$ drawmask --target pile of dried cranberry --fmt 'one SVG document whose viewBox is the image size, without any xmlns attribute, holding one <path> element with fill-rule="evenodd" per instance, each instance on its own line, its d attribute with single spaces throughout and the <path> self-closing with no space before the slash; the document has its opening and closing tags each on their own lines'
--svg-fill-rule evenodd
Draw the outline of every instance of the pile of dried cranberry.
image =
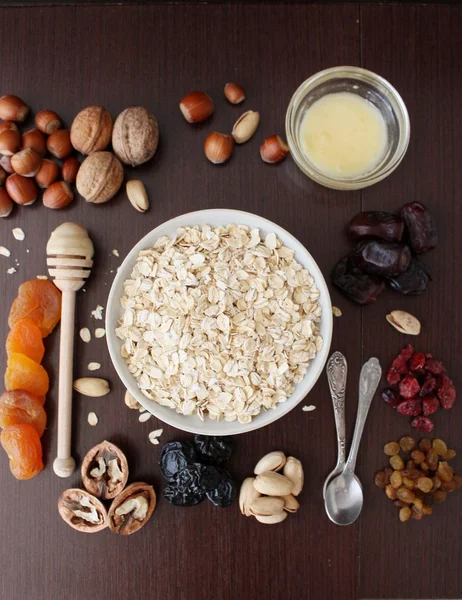
<svg viewBox="0 0 462 600">
<path fill-rule="evenodd" d="M 357 244 L 355 249 L 337 263 L 332 272 L 333 283 L 344 295 L 358 304 L 365 305 L 372 303 L 384 289 L 386 284 L 394 290 L 406 295 L 416 295 L 424 293 L 431 278 L 431 274 L 427 266 L 415 257 L 437 247 L 437 233 L 433 218 L 427 207 L 419 202 L 405 204 L 398 215 L 380 211 L 368 211 L 357 214 L 348 224 L 347 233 L 350 239 Z"/>
<path fill-rule="evenodd" d="M 416 429 L 428 432 L 433 430 L 434 425 L 429 417 L 441 407 L 447 411 L 453 407 L 456 397 L 456 392 L 454 384 L 447 374 L 443 363 L 433 358 L 431 354 L 424 354 L 420 352 L 415 352 L 411 344 L 403 348 L 394 360 L 387 373 L 387 381 L 390 386 L 383 391 L 382 397 L 385 402 L 403 415 L 414 417 L 411 424 Z"/>
</svg>

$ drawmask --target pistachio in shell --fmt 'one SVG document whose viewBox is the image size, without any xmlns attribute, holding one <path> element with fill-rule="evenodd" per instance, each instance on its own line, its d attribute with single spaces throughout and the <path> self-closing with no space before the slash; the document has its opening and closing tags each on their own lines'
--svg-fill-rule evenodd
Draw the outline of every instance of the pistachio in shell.
<svg viewBox="0 0 462 600">
<path fill-rule="evenodd" d="M 100 500 L 85 490 L 71 488 L 63 492 L 58 501 L 58 511 L 63 520 L 71 527 L 79 531 L 87 533 L 94 533 L 108 527 L 109 521 L 106 509 Z"/>
<path fill-rule="evenodd" d="M 112 152 L 95 152 L 89 155 L 83 162 L 77 174 L 76 183 L 77 190 L 82 197 L 88 202 L 97 203 L 102 203 L 111 199 L 118 192 L 123 180 L 123 168 L 120 162 Z"/>
<path fill-rule="evenodd" d="M 112 141 L 113 149 L 117 157 L 124 163 L 132 166 L 136 166 L 146 162 L 154 156 L 158 145 L 159 133 L 158 124 L 156 118 L 144 108 L 139 106 L 128 108 L 118 115 L 114 124 L 112 136 Z"/>
<path fill-rule="evenodd" d="M 109 527 L 112 532 L 124 535 L 131 535 L 143 527 L 150 518 L 156 506 L 156 495 L 152 486 L 142 482 L 137 482 L 131 484 L 121 493 L 114 499 L 109 510 Z"/>
<path fill-rule="evenodd" d="M 129 472 L 127 460 L 123 452 L 115 445 L 107 441 L 106 440 L 94 447 L 86 454 L 81 467 L 81 474 L 84 487 L 92 494 L 98 497 L 106 499 L 112 499 L 122 492 L 127 482 Z"/>
<path fill-rule="evenodd" d="M 74 119 L 71 127 L 70 134 L 72 146 L 78 151 L 84 154 L 91 154 L 91 153 L 104 150 L 109 145 L 112 135 L 113 124 L 111 115 L 103 106 L 90 106 L 79 112 Z"/>
</svg>

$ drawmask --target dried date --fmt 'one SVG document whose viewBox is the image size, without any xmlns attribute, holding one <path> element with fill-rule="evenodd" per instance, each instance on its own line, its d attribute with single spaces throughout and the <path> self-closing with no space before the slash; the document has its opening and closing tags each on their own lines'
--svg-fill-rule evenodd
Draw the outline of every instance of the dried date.
<svg viewBox="0 0 462 600">
<path fill-rule="evenodd" d="M 404 223 L 399 216 L 387 212 L 379 211 L 365 211 L 357 214 L 350 222 L 347 228 L 347 232 L 349 236 L 353 241 L 357 241 L 368 238 L 379 238 L 387 241 L 398 242 L 402 239 L 404 228 Z"/>
<path fill-rule="evenodd" d="M 384 288 L 384 282 L 376 277 L 368 275 L 355 266 L 350 257 L 345 257 L 336 264 L 332 273 L 332 280 L 334 285 L 349 299 L 361 305 L 367 305 L 375 302 L 377 298 Z"/>
<path fill-rule="evenodd" d="M 390 287 L 396 291 L 404 295 L 418 295 L 422 294 L 426 291 L 428 284 L 432 279 L 430 269 L 416 258 L 412 258 L 409 266 L 406 272 L 396 276 L 387 277 L 387 282 Z"/>
<path fill-rule="evenodd" d="M 408 246 L 392 242 L 372 240 L 370 241 L 361 243 L 357 247 L 351 254 L 352 259 L 356 266 L 366 273 L 371 275 L 386 276 L 398 276 L 407 271 L 411 261 L 411 252 Z"/>
<path fill-rule="evenodd" d="M 432 215 L 426 206 L 419 202 L 413 202 L 405 205 L 401 211 L 401 217 L 405 224 L 411 247 L 415 254 L 420 254 L 426 252 L 436 247 L 437 243 L 437 233 L 435 224 Z"/>
</svg>

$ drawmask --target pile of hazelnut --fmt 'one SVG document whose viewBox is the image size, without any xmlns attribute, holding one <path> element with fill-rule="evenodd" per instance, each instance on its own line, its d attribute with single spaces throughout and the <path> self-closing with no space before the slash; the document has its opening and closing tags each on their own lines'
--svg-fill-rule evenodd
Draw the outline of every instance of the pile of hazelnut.
<svg viewBox="0 0 462 600">
<path fill-rule="evenodd" d="M 79 112 L 75 118 L 70 129 L 62 128 L 62 119 L 52 110 L 42 110 L 35 117 L 35 128 L 21 134 L 17 124 L 25 121 L 29 113 L 29 107 L 17 96 L 7 95 L 0 98 L 0 160 L 0 187 L 0 207 L 0 217 L 6 217 L 11 213 L 14 203 L 24 206 L 31 205 L 38 198 L 39 188 L 43 189 L 43 203 L 47 208 L 57 209 L 65 207 L 73 200 L 74 194 L 70 184 L 75 183 L 79 193 L 87 202 L 98 203 L 106 202 L 116 194 L 122 184 L 124 173 L 122 162 L 134 167 L 151 159 L 157 149 L 159 133 L 156 118 L 143 107 L 130 107 L 121 112 L 114 123 L 109 112 L 103 106 L 90 106 Z M 148 208 L 147 194 L 141 181 L 131 181 L 127 189 L 130 202 L 142 213 Z M 82 163 L 71 155 L 74 150 L 87 156 Z M 111 143 L 113 152 L 106 150 Z"/>
<path fill-rule="evenodd" d="M 208 160 L 214 164 L 221 164 L 229 160 L 233 152 L 234 144 L 241 144 L 250 140 L 258 128 L 260 117 L 258 112 L 250 110 L 241 115 L 234 125 L 230 135 L 213 131 L 205 138 L 204 151 Z M 213 100 L 206 93 L 199 91 L 195 91 L 186 95 L 180 102 L 180 109 L 186 120 L 190 123 L 201 123 L 210 117 L 214 110 Z M 285 141 L 278 135 L 271 135 L 263 141 L 260 147 L 260 155 L 263 161 L 270 164 L 278 163 L 285 159 L 289 152 L 289 148 Z M 239 104 L 244 101 L 246 96 L 242 87 L 235 82 L 225 84 L 224 91 L 225 98 L 232 104 Z"/>
</svg>

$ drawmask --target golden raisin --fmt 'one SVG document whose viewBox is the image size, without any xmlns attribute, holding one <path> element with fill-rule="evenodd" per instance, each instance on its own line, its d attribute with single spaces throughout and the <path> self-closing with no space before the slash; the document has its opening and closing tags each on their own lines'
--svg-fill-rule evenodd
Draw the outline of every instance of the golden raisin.
<svg viewBox="0 0 462 600">
<path fill-rule="evenodd" d="M 423 507 L 423 502 L 421 498 L 416 497 L 413 502 L 413 504 L 416 508 L 417 509 L 421 511 Z"/>
<path fill-rule="evenodd" d="M 440 479 L 436 476 L 432 478 L 433 486 L 431 492 L 435 491 L 440 488 L 442 483 Z"/>
<path fill-rule="evenodd" d="M 428 451 L 432 446 L 432 444 L 430 440 L 426 438 L 422 438 L 424 439 L 421 439 L 418 446 L 419 446 L 419 449 L 423 452 L 428 452 Z"/>
<path fill-rule="evenodd" d="M 441 503 L 445 501 L 447 497 L 447 493 L 443 490 L 439 489 L 432 493 L 433 502 L 437 503 Z"/>
<path fill-rule="evenodd" d="M 444 491 L 449 492 L 451 492 L 457 489 L 457 485 L 455 481 L 453 479 L 449 481 L 443 481 L 441 485 L 441 489 Z"/>
<path fill-rule="evenodd" d="M 397 498 L 408 504 L 413 503 L 415 499 L 415 495 L 411 490 L 402 487 L 397 490 L 396 489 L 396 494 Z"/>
<path fill-rule="evenodd" d="M 384 445 L 384 453 L 389 456 L 394 456 L 398 454 L 399 454 L 400 448 L 399 444 L 396 442 L 390 442 Z"/>
<path fill-rule="evenodd" d="M 376 473 L 374 481 L 376 486 L 377 486 L 381 488 L 385 488 L 387 484 L 386 481 L 386 475 L 385 471 L 380 471 Z"/>
<path fill-rule="evenodd" d="M 396 470 L 400 470 L 404 468 L 404 463 L 402 459 L 399 455 L 395 455 L 391 457 L 389 462 L 390 462 L 391 467 L 396 471 Z"/>
<path fill-rule="evenodd" d="M 400 439 L 399 444 L 402 450 L 407 453 L 410 453 L 415 447 L 416 442 L 415 441 L 411 436 L 405 436 Z"/>
<path fill-rule="evenodd" d="M 401 508 L 399 512 L 399 518 L 401 522 L 405 522 L 409 520 L 411 516 L 411 509 L 408 507 L 410 506 L 405 506 Z"/>
<path fill-rule="evenodd" d="M 403 477 L 403 485 L 407 488 L 412 490 L 415 486 L 415 484 L 413 480 L 406 477 Z"/>
<path fill-rule="evenodd" d="M 415 464 L 419 465 L 425 460 L 425 456 L 423 452 L 420 450 L 418 450 L 417 449 L 412 451 L 410 455 Z"/>
<path fill-rule="evenodd" d="M 433 480 L 427 477 L 420 477 L 417 481 L 417 487 L 422 491 L 425 493 L 429 493 L 433 487 Z"/>
<path fill-rule="evenodd" d="M 436 451 L 439 456 L 443 456 L 447 451 L 448 449 L 446 443 L 442 440 L 438 438 L 437 438 L 433 440 L 432 445 L 433 449 Z"/>
<path fill-rule="evenodd" d="M 408 460 L 406 464 L 406 468 L 409 469 L 414 469 L 415 465 L 414 461 L 412 460 Z"/>
<path fill-rule="evenodd" d="M 448 449 L 446 453 L 443 455 L 442 456 L 443 460 L 448 461 L 448 460 L 452 460 L 456 455 L 456 451 L 453 449 Z"/>
<path fill-rule="evenodd" d="M 400 488 L 403 482 L 403 480 L 400 471 L 395 470 L 391 476 L 390 479 L 390 483 L 392 487 L 396 489 Z"/>
<path fill-rule="evenodd" d="M 421 470 L 426 471 L 430 470 L 429 469 L 429 466 L 425 461 L 420 464 L 420 466 Z"/>
<path fill-rule="evenodd" d="M 432 507 L 428 505 L 424 504 L 422 508 L 422 511 L 424 515 L 431 515 L 432 513 Z"/>
<path fill-rule="evenodd" d="M 445 461 L 440 461 L 438 467 L 437 472 L 438 476 L 442 481 L 443 482 L 447 482 L 452 480 L 454 472 L 453 471 L 452 467 Z"/>
<path fill-rule="evenodd" d="M 456 484 L 456 489 L 460 489 L 462 486 L 462 476 L 458 475 L 454 475 L 453 478 L 453 480 Z"/>
<path fill-rule="evenodd" d="M 393 485 L 387 485 L 385 492 L 388 498 L 392 500 L 395 500 L 397 497 L 397 491 L 391 486 Z"/>
<path fill-rule="evenodd" d="M 430 470 L 434 471 L 437 469 L 438 463 L 438 455 L 436 451 L 432 448 L 428 450 L 426 457 L 426 462 Z"/>
</svg>

